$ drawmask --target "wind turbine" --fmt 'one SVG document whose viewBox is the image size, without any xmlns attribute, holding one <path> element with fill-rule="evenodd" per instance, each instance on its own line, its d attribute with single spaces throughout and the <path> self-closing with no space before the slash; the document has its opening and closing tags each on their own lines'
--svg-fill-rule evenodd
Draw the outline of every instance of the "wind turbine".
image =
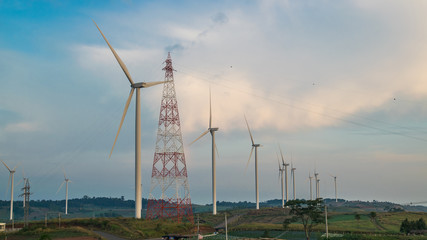
<svg viewBox="0 0 427 240">
<path fill-rule="evenodd" d="M 65 203 L 66 203 L 65 206 L 65 213 L 67 216 L 68 212 L 68 183 L 71 182 L 70 179 L 67 178 L 65 172 L 64 173 L 64 180 L 58 189 L 56 193 L 58 193 L 62 187 L 64 183 L 66 184 L 66 188 Z"/>
<path fill-rule="evenodd" d="M 317 200 L 319 197 L 318 183 L 319 181 L 318 182 L 318 177 L 319 173 L 316 172 L 316 169 L 314 170 L 315 182 L 316 198 Z"/>
<path fill-rule="evenodd" d="M 295 185 L 295 172 L 296 168 L 294 168 L 292 162 L 291 164 L 291 173 L 293 185 L 293 200 L 296 200 Z"/>
<path fill-rule="evenodd" d="M 335 199 L 337 203 L 337 181 L 336 183 L 337 176 L 329 175 L 334 178 L 334 182 L 335 192 Z"/>
<path fill-rule="evenodd" d="M 288 183 L 287 172 L 287 168 L 289 165 L 289 163 L 285 163 L 285 162 L 282 151 L 280 146 L 279 144 L 280 154 L 281 152 L 282 165 L 284 169 L 285 173 L 285 185 L 286 199 L 286 203 L 288 200 Z"/>
<path fill-rule="evenodd" d="M 284 179 L 283 177 L 284 167 L 282 167 L 279 160 L 279 157 L 276 152 L 279 168 L 279 179 L 281 176 L 281 186 L 282 202 L 282 208 L 284 208 Z"/>
<path fill-rule="evenodd" d="M 142 202 L 141 174 L 141 123 L 140 90 L 142 88 L 147 88 L 156 85 L 160 84 L 165 83 L 165 81 L 153 82 L 140 82 L 134 83 L 130 74 L 126 66 L 115 51 L 106 38 L 98 26 L 95 21 L 93 21 L 99 31 L 119 64 L 131 85 L 130 84 L 131 89 L 125 107 L 118 130 L 109 156 L 110 158 L 112 153 L 119 134 L 125 117 L 131 100 L 135 89 L 136 89 L 135 120 L 135 218 L 139 219 L 141 218 Z"/>
<path fill-rule="evenodd" d="M 256 199 L 256 208 L 258 211 L 259 207 L 259 199 L 258 180 L 258 147 L 262 147 L 262 145 L 254 143 L 253 137 L 250 130 L 249 125 L 247 121 L 246 116 L 244 116 L 245 120 L 251 140 L 252 144 L 252 148 L 250 154 L 246 167 L 246 169 L 250 161 L 254 149 L 255 147 L 255 181 Z"/>
<path fill-rule="evenodd" d="M 10 173 L 9 177 L 9 181 L 11 184 L 11 195 L 10 212 L 10 220 L 13 220 L 13 199 L 14 183 L 14 175 L 16 167 L 16 166 L 11 170 L 5 163 L 3 160 L 2 162 L 6 168 L 7 168 Z M 9 186 L 9 183 L 8 184 Z"/>
<path fill-rule="evenodd" d="M 320 180 L 318 177 L 316 181 L 317 183 L 317 189 L 318 193 L 316 194 L 318 194 L 318 198 L 320 198 Z"/>
<path fill-rule="evenodd" d="M 312 183 L 313 175 L 312 177 L 310 172 L 309 171 L 309 176 L 310 190 L 310 200 L 313 200 L 313 198 L 312 195 L 313 197 L 312 192 Z"/>
<path fill-rule="evenodd" d="M 198 138 L 193 141 L 190 145 L 192 144 L 201 138 L 209 132 L 210 132 L 212 140 L 212 193 L 213 211 L 213 215 L 217 215 L 216 196 L 216 160 L 215 151 L 216 147 L 215 138 L 215 131 L 218 131 L 219 128 L 210 126 L 212 125 L 212 117 L 211 96 L 211 92 L 209 89 L 209 105 L 210 109 L 209 114 L 209 126 L 207 130 L 201 134 Z"/>
</svg>

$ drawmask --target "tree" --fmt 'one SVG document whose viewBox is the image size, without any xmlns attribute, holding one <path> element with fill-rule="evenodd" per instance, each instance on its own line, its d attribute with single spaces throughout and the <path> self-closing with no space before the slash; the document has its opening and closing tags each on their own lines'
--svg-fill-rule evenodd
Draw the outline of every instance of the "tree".
<svg viewBox="0 0 427 240">
<path fill-rule="evenodd" d="M 427 229 L 427 227 L 425 221 L 424 222 L 423 218 L 421 218 L 414 224 L 416 225 L 416 229 L 419 230 L 423 230 Z"/>
<path fill-rule="evenodd" d="M 407 236 L 411 231 L 416 230 L 426 230 L 427 228 L 426 224 L 423 219 L 423 218 L 418 219 L 420 220 L 414 221 L 410 221 L 406 218 L 401 224 L 400 228 L 400 232 L 405 233 Z"/>
<path fill-rule="evenodd" d="M 358 223 L 359 222 L 361 218 L 360 214 L 356 213 L 354 217 L 355 217 L 355 221 L 356 219 Z"/>
<path fill-rule="evenodd" d="M 405 233 L 407 235 L 411 230 L 411 224 L 407 218 L 401 223 L 400 230 L 400 232 Z"/>
<path fill-rule="evenodd" d="M 371 212 L 370 211 L 369 216 L 372 222 L 374 222 L 377 216 L 376 212 Z"/>
<path fill-rule="evenodd" d="M 283 224 L 284 228 L 286 229 L 290 223 L 299 221 L 303 224 L 305 235 L 307 240 L 310 240 L 310 235 L 312 231 L 314 226 L 324 222 L 323 207 L 324 209 L 323 200 L 321 199 L 317 199 L 315 200 L 291 200 L 286 203 L 286 206 L 290 207 L 290 213 L 291 217 L 286 219 Z"/>
</svg>

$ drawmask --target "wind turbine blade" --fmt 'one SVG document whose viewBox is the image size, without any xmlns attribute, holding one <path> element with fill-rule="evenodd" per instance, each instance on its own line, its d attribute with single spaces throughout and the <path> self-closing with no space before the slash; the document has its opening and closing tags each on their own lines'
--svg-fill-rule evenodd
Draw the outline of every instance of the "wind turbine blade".
<svg viewBox="0 0 427 240">
<path fill-rule="evenodd" d="M 280 144 L 279 143 L 280 154 L 281 154 L 282 163 L 284 166 L 285 163 L 282 151 Z"/>
<path fill-rule="evenodd" d="M 19 185 L 23 180 L 22 178 L 16 185 Z M 25 181 L 24 184 L 25 186 Z"/>
<path fill-rule="evenodd" d="M 55 194 L 57 194 L 60 190 L 65 182 L 64 180 L 62 183 Z"/>
<path fill-rule="evenodd" d="M 279 157 L 277 151 L 276 153 L 277 159 L 279 167 L 279 170 L 281 170 L 281 167 Z"/>
<path fill-rule="evenodd" d="M 131 88 L 131 90 L 125 106 L 125 107 L 120 124 L 118 130 L 118 131 L 115 138 L 112 148 L 110 152 L 109 158 L 111 158 L 112 153 L 118 137 L 124 120 L 129 106 L 131 100 L 133 95 L 134 89 L 135 88 Z"/>
<path fill-rule="evenodd" d="M 105 41 L 108 45 L 113 54 L 124 72 L 126 76 L 131 84 L 135 84 L 134 83 L 132 79 L 126 66 L 120 58 L 116 52 L 110 44 L 98 26 L 94 20 L 93 21 L 94 23 L 98 29 Z"/>
<path fill-rule="evenodd" d="M 11 169 L 6 165 L 4 161 L 1 162 L 5 165 L 4 166 L 9 170 L 10 173 L 11 171 Z"/>
<path fill-rule="evenodd" d="M 191 145 L 195 142 L 201 138 L 209 132 L 209 129 L 204 132 L 196 139 L 192 142 L 189 144 Z"/>
<path fill-rule="evenodd" d="M 250 130 L 247 120 L 245 115 L 244 114 L 245 121 L 249 132 L 252 144 L 254 145 L 254 142 L 253 137 Z"/>
<path fill-rule="evenodd" d="M 254 149 L 254 147 L 252 147 L 248 161 L 246 165 L 245 172 L 247 171 L 248 166 L 251 159 L 252 154 Z"/>
<path fill-rule="evenodd" d="M 215 144 L 215 149 L 218 157 L 219 159 L 219 153 L 216 143 Z"/>
<path fill-rule="evenodd" d="M 209 107 L 210 112 L 209 115 L 210 113 L 209 118 L 209 129 L 211 128 L 212 118 L 212 114 L 211 99 L 211 88 L 209 88 L 209 98 L 210 96 L 209 101 L 209 105 L 210 109 Z"/>
<path fill-rule="evenodd" d="M 157 85 L 162 84 L 170 81 L 157 81 L 155 82 L 147 82 L 143 83 L 142 87 L 145 88 L 151 87 Z"/>
<path fill-rule="evenodd" d="M 6 200 L 8 193 L 8 191 L 11 179 L 11 172 L 9 175 L 8 184 L 6 188 L 5 197 Z"/>
<path fill-rule="evenodd" d="M 66 174 L 64 169 L 63 168 L 64 179 L 66 179 Z"/>
</svg>

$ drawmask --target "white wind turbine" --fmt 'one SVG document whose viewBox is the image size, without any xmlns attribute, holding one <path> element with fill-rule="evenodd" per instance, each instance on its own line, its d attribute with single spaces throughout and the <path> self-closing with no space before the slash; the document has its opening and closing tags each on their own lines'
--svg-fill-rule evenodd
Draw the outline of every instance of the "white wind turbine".
<svg viewBox="0 0 427 240">
<path fill-rule="evenodd" d="M 140 89 L 149 87 L 160 84 L 165 83 L 165 81 L 153 82 L 140 82 L 134 83 L 130 74 L 126 66 L 115 51 L 106 38 L 96 23 L 93 21 L 119 64 L 127 78 L 130 83 L 131 90 L 126 103 L 125 107 L 118 130 L 109 156 L 110 158 L 112 153 L 125 117 L 131 100 L 135 89 L 136 89 L 136 95 L 135 130 L 135 218 L 139 219 L 141 218 L 142 202 L 141 174 L 141 118 L 140 95 Z"/>
<path fill-rule="evenodd" d="M 291 174 L 293 186 L 293 200 L 296 200 L 295 183 L 295 172 L 296 168 L 294 168 L 292 162 L 291 163 Z"/>
<path fill-rule="evenodd" d="M 212 127 L 212 117 L 211 96 L 211 92 L 209 89 L 209 111 L 209 125 L 208 129 L 204 132 L 196 139 L 189 145 L 191 145 L 209 132 L 210 132 L 212 140 L 212 193 L 213 211 L 213 215 L 217 215 L 216 196 L 216 158 L 215 151 L 216 147 L 215 138 L 215 131 L 218 131 L 219 128 L 215 127 Z"/>
<path fill-rule="evenodd" d="M 336 182 L 337 176 L 329 175 L 334 178 L 334 182 L 335 194 L 335 199 L 337 203 L 337 180 Z"/>
<path fill-rule="evenodd" d="M 318 186 L 319 188 L 318 184 L 319 180 L 318 182 L 318 177 L 319 173 L 316 172 L 316 168 L 314 171 L 315 182 L 316 198 L 317 200 L 319 197 L 319 193 Z"/>
<path fill-rule="evenodd" d="M 313 200 L 312 187 L 312 183 L 313 175 L 312 177 L 310 172 L 309 171 L 309 175 L 308 179 L 309 177 L 310 191 L 310 200 Z"/>
<path fill-rule="evenodd" d="M 284 168 L 285 174 L 285 185 L 286 199 L 286 203 L 288 200 L 288 183 L 287 172 L 287 168 L 289 165 L 289 163 L 285 163 L 285 162 L 284 158 L 280 144 L 279 147 L 281 155 L 282 164 L 282 168 Z"/>
<path fill-rule="evenodd" d="M 255 147 L 255 181 L 256 199 L 256 208 L 258 211 L 259 207 L 259 198 L 258 179 L 258 147 L 262 147 L 262 145 L 254 143 L 253 137 L 250 130 L 249 125 L 247 121 L 246 116 L 243 117 L 245 117 L 245 121 L 249 132 L 252 144 L 252 148 L 250 154 L 246 167 L 247 168 L 251 158 L 254 149 Z"/>
<path fill-rule="evenodd" d="M 65 203 L 65 213 L 67 216 L 68 212 L 68 183 L 73 181 L 71 181 L 71 180 L 67 178 L 65 172 L 64 173 L 64 180 L 58 189 L 56 193 L 58 193 L 62 187 L 64 183 L 66 184 L 66 188 Z"/>
<path fill-rule="evenodd" d="M 279 162 L 279 157 L 276 152 L 279 168 L 279 178 L 281 178 L 281 188 L 282 204 L 282 208 L 284 208 L 284 176 L 283 178 L 284 167 L 282 167 L 280 161 Z"/>
<path fill-rule="evenodd" d="M 11 195 L 10 212 L 10 220 L 13 220 L 13 201 L 14 185 L 14 174 L 16 171 L 16 166 L 11 170 L 5 163 L 3 160 L 2 162 L 6 168 L 7 168 L 10 173 L 9 177 L 9 181 L 11 184 Z M 9 186 L 9 183 L 8 184 Z"/>
</svg>

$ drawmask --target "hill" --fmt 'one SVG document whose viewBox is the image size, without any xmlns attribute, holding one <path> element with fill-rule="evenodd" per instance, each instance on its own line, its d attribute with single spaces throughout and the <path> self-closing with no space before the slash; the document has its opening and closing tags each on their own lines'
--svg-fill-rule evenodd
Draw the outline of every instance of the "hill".
<svg viewBox="0 0 427 240">
<path fill-rule="evenodd" d="M 125 200 L 122 196 L 121 198 L 103 197 L 93 197 L 85 196 L 82 198 L 70 199 L 68 203 L 68 213 L 67 217 L 63 214 L 65 210 L 65 200 L 30 200 L 30 220 L 44 220 L 46 216 L 49 219 L 57 218 L 61 212 L 61 218 L 83 218 L 106 217 L 134 217 L 134 200 Z M 370 202 L 360 201 L 347 201 L 340 198 L 337 203 L 334 199 L 325 199 L 326 204 L 328 205 L 331 211 L 340 212 L 403 212 L 427 212 L 427 207 L 423 206 L 417 206 L 401 205 L 389 202 L 384 202 L 374 201 Z M 219 201 L 217 204 L 218 211 L 246 209 L 255 209 L 255 203 L 245 201 L 241 202 L 233 202 Z M 0 221 L 6 222 L 8 221 L 10 201 L 0 201 Z M 14 217 L 17 222 L 22 221 L 24 212 L 22 205 L 22 201 L 14 201 Z M 199 204 L 193 204 L 193 213 L 197 214 L 212 211 L 212 204 L 201 205 Z M 275 199 L 260 203 L 260 208 L 272 208 L 281 206 L 281 200 Z M 143 215 L 144 217 L 147 204 L 147 199 L 142 200 Z"/>
</svg>

